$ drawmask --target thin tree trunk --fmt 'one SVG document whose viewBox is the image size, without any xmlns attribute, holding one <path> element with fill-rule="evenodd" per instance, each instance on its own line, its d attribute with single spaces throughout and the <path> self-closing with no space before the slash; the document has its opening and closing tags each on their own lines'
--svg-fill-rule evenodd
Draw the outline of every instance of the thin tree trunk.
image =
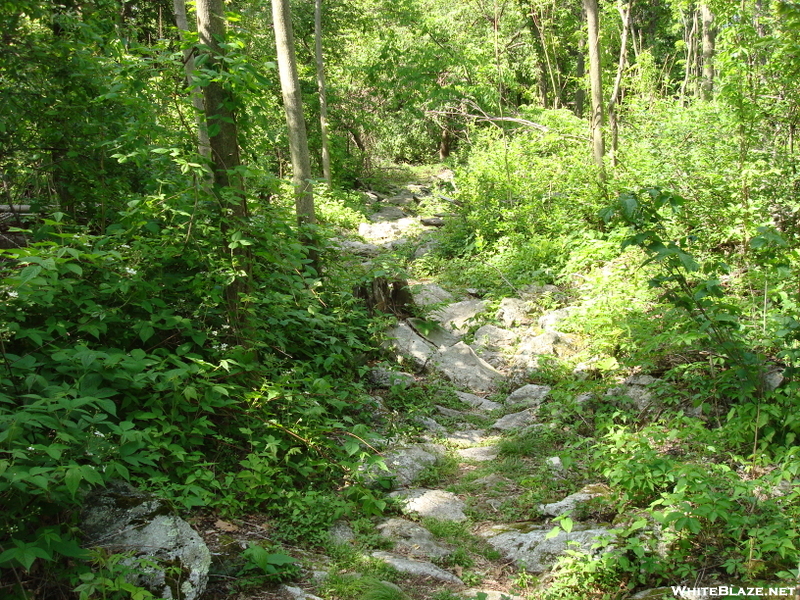
<svg viewBox="0 0 800 600">
<path fill-rule="evenodd" d="M 575 113 L 578 118 L 583 118 L 584 114 L 585 97 L 586 93 L 585 88 L 585 49 L 586 41 L 582 36 L 579 41 L 578 53 L 576 63 L 576 77 L 578 84 L 575 94 Z"/>
<path fill-rule="evenodd" d="M 187 84 L 191 89 L 190 93 L 192 104 L 195 110 L 194 118 L 197 130 L 199 153 L 206 158 L 210 159 L 211 151 L 208 133 L 204 117 L 204 110 L 203 94 L 200 88 L 196 87 L 192 88 L 194 84 L 195 58 L 193 50 L 188 48 L 184 50 L 184 66 Z M 173 0 L 173 4 L 177 28 L 183 42 L 185 39 L 185 32 L 189 31 L 185 4 L 185 0 Z"/>
<path fill-rule="evenodd" d="M 213 189 L 221 208 L 221 230 L 225 232 L 242 228 L 247 214 L 247 205 L 242 177 L 238 170 L 241 165 L 239 152 L 237 128 L 233 110 L 234 98 L 230 90 L 221 84 L 218 78 L 214 78 L 203 87 L 206 122 L 208 128 L 214 184 Z M 242 299 L 249 292 L 248 276 L 251 270 L 251 257 L 246 247 L 240 246 L 231 251 L 232 267 L 237 274 L 225 290 L 229 318 L 233 334 L 239 344 L 247 344 L 251 336 L 247 313 L 243 310 Z M 208 56 L 206 63 L 208 68 L 221 73 L 224 69 L 222 44 L 225 40 L 224 0 L 196 0 L 197 22 L 200 42 Z"/>
<path fill-rule="evenodd" d="M 588 29 L 588 44 L 590 68 L 591 97 L 592 103 L 591 128 L 594 160 L 600 171 L 601 180 L 605 182 L 604 158 L 605 150 L 603 134 L 604 114 L 603 106 L 602 83 L 599 42 L 599 10 L 597 0 L 582 0 L 586 12 Z"/>
<path fill-rule="evenodd" d="M 697 22 L 696 17 L 696 11 L 692 7 L 692 28 L 690 29 L 688 25 L 688 18 L 684 17 L 684 39 L 686 48 L 685 71 L 684 80 L 681 86 L 680 93 L 681 101 L 685 102 L 694 69 L 695 57 L 695 42 Z"/>
<path fill-rule="evenodd" d="M 331 183 L 331 165 L 329 147 L 326 82 L 323 57 L 322 44 L 322 0 L 315 0 L 315 54 L 320 110 L 321 153 L 323 172 L 323 177 L 330 186 Z"/>
<path fill-rule="evenodd" d="M 714 76 L 715 30 L 713 26 L 714 16 L 707 4 L 701 4 L 702 26 L 702 60 L 703 66 L 702 89 L 701 88 L 703 100 L 709 101 L 713 98 Z"/>
<path fill-rule="evenodd" d="M 612 138 L 611 151 L 611 157 L 612 165 L 616 168 L 617 162 L 618 140 L 618 121 L 617 106 L 620 100 L 621 86 L 622 79 L 627 60 L 627 42 L 630 30 L 631 16 L 631 7 L 629 3 L 626 7 L 622 5 L 618 5 L 618 9 L 622 22 L 621 45 L 617 71 L 611 96 L 608 107 L 608 112 Z"/>
<path fill-rule="evenodd" d="M 295 53 L 290 10 L 287 0 L 272 0 L 272 9 L 277 51 L 277 59 L 282 93 L 287 122 L 295 195 L 296 214 L 300 225 L 315 222 L 313 190 L 308 144 Z"/>
</svg>

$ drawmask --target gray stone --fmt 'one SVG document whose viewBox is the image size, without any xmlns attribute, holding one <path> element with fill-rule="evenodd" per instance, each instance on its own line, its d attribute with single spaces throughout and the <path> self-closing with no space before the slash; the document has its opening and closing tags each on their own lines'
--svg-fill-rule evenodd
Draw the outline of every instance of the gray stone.
<svg viewBox="0 0 800 600">
<path fill-rule="evenodd" d="M 511 480 L 495 473 L 486 476 L 475 480 L 472 483 L 486 487 L 494 486 L 511 483 Z"/>
<path fill-rule="evenodd" d="M 418 229 L 421 227 L 415 218 L 408 217 L 393 221 L 387 221 L 372 223 L 360 223 L 358 233 L 363 238 L 370 242 L 383 243 L 397 240 L 406 234 Z"/>
<path fill-rule="evenodd" d="M 458 522 L 465 521 L 467 518 L 463 511 L 465 504 L 453 493 L 441 490 L 433 490 L 422 488 L 392 492 L 388 497 L 399 498 L 402 504 L 404 513 L 417 515 L 421 517 L 431 517 L 446 521 L 454 521 Z"/>
<path fill-rule="evenodd" d="M 469 322 L 486 309 L 486 305 L 482 300 L 476 299 L 470 299 L 448 305 L 434 312 L 432 316 L 438 320 L 444 327 L 456 333 L 462 334 L 467 332 Z"/>
<path fill-rule="evenodd" d="M 287 595 L 293 600 L 322 600 L 321 598 L 303 590 L 301 588 L 289 586 L 285 584 L 281 584 L 279 589 Z"/>
<path fill-rule="evenodd" d="M 126 563 L 133 566 L 140 557 L 158 565 L 135 568 L 135 575 L 129 576 L 132 583 L 148 589 L 158 596 L 166 599 L 195 600 L 203 594 L 208 580 L 208 573 L 211 562 L 211 555 L 205 543 L 186 521 L 173 514 L 168 504 L 164 501 L 143 493 L 125 482 L 112 482 L 107 488 L 96 491 L 88 496 L 81 515 L 81 527 L 86 547 L 100 547 L 113 552 L 133 552 L 133 558 Z M 178 567 L 177 576 L 171 567 Z"/>
<path fill-rule="evenodd" d="M 532 423 L 535 419 L 535 412 L 530 409 L 526 409 L 526 410 L 519 412 L 506 415 L 495 422 L 492 426 L 493 429 L 508 431 L 516 429 L 520 429 Z"/>
<path fill-rule="evenodd" d="M 453 346 L 440 349 L 430 360 L 435 368 L 451 381 L 457 385 L 479 392 L 487 392 L 492 390 L 496 384 L 503 380 L 504 376 L 496 369 L 476 355 L 472 348 L 462 342 Z"/>
<path fill-rule="evenodd" d="M 515 325 L 525 325 L 531 323 L 532 320 L 528 314 L 529 309 L 529 305 L 527 301 L 516 298 L 504 298 L 501 302 L 495 317 L 503 323 L 505 327 L 511 327 Z"/>
<path fill-rule="evenodd" d="M 558 332 L 548 331 L 536 336 L 527 336 L 521 340 L 517 350 L 517 355 L 521 355 L 531 357 L 539 355 L 558 355 L 557 347 L 562 341 L 562 336 Z"/>
<path fill-rule="evenodd" d="M 413 375 L 402 372 L 394 371 L 382 366 L 378 366 L 371 369 L 367 374 L 368 381 L 377 387 L 387 389 L 395 386 L 399 386 L 405 388 L 414 383 L 415 379 Z"/>
<path fill-rule="evenodd" d="M 404 211 L 394 206 L 384 206 L 377 212 L 369 216 L 369 220 L 375 223 L 386 221 L 396 221 L 408 216 Z"/>
<path fill-rule="evenodd" d="M 546 572 L 570 547 L 569 542 L 576 542 L 583 552 L 593 552 L 592 547 L 599 539 L 608 536 L 610 530 L 602 528 L 575 530 L 569 533 L 561 530 L 556 536 L 546 539 L 550 528 L 524 527 L 520 523 L 512 526 L 495 526 L 479 532 L 490 545 L 510 559 L 519 567 L 536 574 Z"/>
<path fill-rule="evenodd" d="M 481 589 L 474 588 L 472 589 L 466 590 L 460 594 L 465 600 L 475 600 L 480 597 L 484 600 L 525 600 L 523 597 L 511 594 L 512 593 L 493 590 Z"/>
<path fill-rule="evenodd" d="M 595 498 L 607 495 L 610 491 L 607 487 L 601 484 L 587 485 L 580 491 L 570 495 L 558 502 L 538 506 L 541 513 L 553 517 L 558 517 L 565 513 L 570 512 L 576 517 L 580 516 L 575 514 L 576 510 L 589 501 Z"/>
<path fill-rule="evenodd" d="M 631 596 L 631 600 L 671 600 L 676 597 L 672 592 L 671 587 L 661 587 L 641 591 Z M 702 598 L 700 594 L 692 595 L 692 598 Z"/>
<path fill-rule="evenodd" d="M 456 446 L 463 447 L 468 447 L 477 445 L 486 441 L 485 432 L 481 430 L 466 430 L 464 431 L 456 431 L 443 438 L 448 442 Z"/>
<path fill-rule="evenodd" d="M 541 329 L 545 331 L 557 331 L 558 325 L 565 321 L 569 316 L 572 313 L 576 310 L 576 307 L 566 307 L 547 312 L 538 319 L 538 324 Z"/>
<path fill-rule="evenodd" d="M 766 389 L 770 391 L 774 391 L 784 383 L 785 379 L 781 370 L 777 369 L 778 370 L 771 370 L 764 374 L 763 378 L 764 384 Z"/>
<path fill-rule="evenodd" d="M 436 249 L 439 244 L 438 240 L 428 240 L 418 246 L 414 252 L 414 260 L 419 259 L 429 254 Z"/>
<path fill-rule="evenodd" d="M 426 218 L 419 219 L 421 223 L 426 226 L 438 227 L 442 227 L 445 225 L 445 221 L 441 218 L 437 217 L 430 217 Z"/>
<path fill-rule="evenodd" d="M 532 284 L 520 290 L 522 295 L 531 298 L 538 298 L 543 295 L 548 294 L 555 296 L 559 296 L 563 295 L 560 291 L 558 287 L 550 284 L 546 284 L 542 285 L 538 284 Z"/>
<path fill-rule="evenodd" d="M 388 452 L 384 455 L 384 462 L 389 472 L 374 467 L 368 471 L 367 480 L 374 480 L 382 476 L 387 476 L 393 478 L 396 485 L 403 486 L 408 486 L 428 467 L 434 465 L 437 461 L 437 456 L 417 446 L 399 449 Z"/>
<path fill-rule="evenodd" d="M 380 253 L 381 248 L 372 244 L 368 244 L 352 240 L 335 241 L 335 246 L 341 250 L 359 256 L 366 258 L 374 258 Z"/>
<path fill-rule="evenodd" d="M 423 577 L 429 577 L 440 581 L 462 585 L 464 584 L 458 577 L 440 568 L 429 562 L 419 561 L 405 558 L 386 552 L 373 552 L 372 556 L 390 565 L 398 571 L 412 576 Z"/>
<path fill-rule="evenodd" d="M 387 337 L 393 349 L 401 359 L 410 359 L 410 365 L 418 372 L 422 372 L 431 356 L 435 353 L 436 349 L 424 339 L 415 332 L 407 323 L 401 322 L 387 333 Z"/>
<path fill-rule="evenodd" d="M 479 462 L 483 462 L 495 460 L 498 456 L 499 450 L 496 446 L 486 446 L 482 447 L 475 447 L 458 450 L 457 453 L 460 457 L 465 459 Z"/>
<path fill-rule="evenodd" d="M 589 402 L 594 398 L 593 394 L 589 393 L 584 393 L 579 395 L 574 398 L 574 402 L 579 406 L 583 405 Z"/>
<path fill-rule="evenodd" d="M 551 390 L 551 386 L 528 384 L 512 392 L 505 400 L 505 405 L 524 403 L 532 407 L 538 407 L 541 403 L 549 394 Z"/>
<path fill-rule="evenodd" d="M 456 392 L 456 394 L 461 401 L 476 409 L 483 411 L 489 411 L 501 408 L 501 404 L 491 401 L 476 395 L 465 392 Z"/>
<path fill-rule="evenodd" d="M 652 394 L 646 387 L 639 385 L 625 385 L 612 388 L 606 391 L 606 396 L 626 396 L 632 399 L 639 410 L 646 410 L 651 404 L 653 400 Z"/>
<path fill-rule="evenodd" d="M 625 385 L 629 385 L 648 386 L 658 381 L 658 379 L 649 375 L 645 374 L 635 374 L 627 378 L 624 382 Z"/>
<path fill-rule="evenodd" d="M 442 327 L 437 323 L 416 318 L 409 318 L 408 322 L 414 329 L 417 333 L 434 346 L 438 348 L 443 347 L 448 347 L 457 344 L 460 339 Z"/>
<path fill-rule="evenodd" d="M 424 427 L 429 431 L 433 433 L 442 433 L 446 432 L 446 428 L 444 427 L 435 420 L 429 417 L 419 415 L 414 420 L 418 423 Z"/>
<path fill-rule="evenodd" d="M 354 532 L 348 523 L 341 520 L 334 523 L 329 530 L 329 536 L 332 542 L 336 544 L 347 544 L 353 541 L 356 537 Z"/>
<path fill-rule="evenodd" d="M 453 298 L 452 294 L 439 286 L 434 283 L 411 285 L 412 295 L 415 303 L 419 306 L 426 306 L 451 301 Z"/>
<path fill-rule="evenodd" d="M 380 523 L 377 527 L 381 535 L 395 543 L 395 549 L 401 550 L 411 558 L 426 558 L 443 557 L 451 555 L 453 550 L 436 542 L 432 534 L 422 526 L 404 519 L 393 518 Z"/>
<path fill-rule="evenodd" d="M 503 349 L 507 348 L 513 344 L 517 338 L 516 334 L 508 330 L 492 325 L 484 325 L 475 332 L 475 345 L 479 345 L 487 348 L 496 349 Z"/>
<path fill-rule="evenodd" d="M 435 407 L 440 414 L 446 417 L 453 418 L 462 418 L 466 416 L 466 413 L 448 408 L 440 405 L 435 405 Z"/>
<path fill-rule="evenodd" d="M 545 463 L 546 463 L 549 469 L 556 473 L 563 473 L 565 469 L 561 460 L 560 457 L 554 456 L 545 459 Z"/>
</svg>

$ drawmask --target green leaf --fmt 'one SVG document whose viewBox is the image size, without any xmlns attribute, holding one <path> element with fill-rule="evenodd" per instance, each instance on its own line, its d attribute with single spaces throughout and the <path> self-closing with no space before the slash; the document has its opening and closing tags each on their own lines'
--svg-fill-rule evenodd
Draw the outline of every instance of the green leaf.
<svg viewBox="0 0 800 600">
<path fill-rule="evenodd" d="M 146 342 L 153 337 L 155 331 L 153 327 L 148 324 L 143 324 L 139 332 L 139 336 L 142 342 Z"/>
<path fill-rule="evenodd" d="M 74 499 L 83 477 L 82 468 L 78 465 L 73 465 L 67 471 L 64 479 L 68 490 L 73 499 Z"/>
</svg>

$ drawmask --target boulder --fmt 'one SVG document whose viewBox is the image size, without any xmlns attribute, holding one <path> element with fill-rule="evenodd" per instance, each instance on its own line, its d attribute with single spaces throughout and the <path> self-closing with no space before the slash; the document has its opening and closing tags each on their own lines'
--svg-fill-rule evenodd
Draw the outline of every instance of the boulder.
<svg viewBox="0 0 800 600">
<path fill-rule="evenodd" d="M 511 327 L 515 325 L 526 325 L 531 323 L 532 321 L 528 314 L 529 310 L 529 306 L 528 302 L 517 298 L 504 298 L 501 302 L 496 315 L 497 319 L 501 321 L 505 327 Z"/>
<path fill-rule="evenodd" d="M 406 217 L 393 221 L 387 221 L 368 223 L 360 223 L 358 231 L 359 236 L 370 242 L 382 243 L 396 240 L 403 237 L 407 233 L 421 227 L 415 218 L 410 217 Z"/>
<path fill-rule="evenodd" d="M 404 211 L 394 206 L 384 206 L 377 212 L 368 217 L 371 222 L 376 223 L 387 221 L 396 221 L 409 216 Z"/>
<path fill-rule="evenodd" d="M 577 543 L 580 550 L 584 552 L 593 552 L 592 547 L 599 539 L 607 537 L 612 531 L 604 528 L 574 530 L 569 533 L 561 531 L 555 536 L 546 540 L 550 527 L 541 528 L 524 524 L 492 526 L 478 533 L 492 546 L 517 566 L 535 574 L 542 573 L 550 569 L 559 557 L 572 547 L 571 542 Z"/>
<path fill-rule="evenodd" d="M 416 372 L 421 372 L 426 366 L 431 356 L 435 353 L 436 349 L 424 339 L 417 334 L 407 323 L 401 322 L 387 333 L 387 337 L 393 349 L 401 360 L 409 359 L 411 365 Z"/>
<path fill-rule="evenodd" d="M 463 582 L 456 576 L 440 568 L 429 562 L 409 559 L 387 552 L 373 552 L 372 557 L 381 560 L 394 568 L 398 571 L 405 574 L 418 577 L 427 577 L 448 583 L 463 585 Z"/>
<path fill-rule="evenodd" d="M 421 218 L 420 221 L 423 225 L 427 226 L 436 227 L 442 227 L 445 225 L 445 221 L 439 217 L 430 217 L 426 218 Z"/>
<path fill-rule="evenodd" d="M 456 392 L 456 394 L 461 401 L 476 409 L 483 411 L 489 411 L 501 408 L 501 404 L 483 398 L 474 394 L 463 392 Z"/>
<path fill-rule="evenodd" d="M 492 461 L 496 459 L 499 453 L 499 450 L 497 446 L 485 446 L 481 447 L 477 447 L 462 449 L 457 451 L 458 456 L 465 459 L 480 462 Z"/>
<path fill-rule="evenodd" d="M 396 449 L 388 452 L 384 456 L 384 463 L 389 471 L 373 466 L 367 470 L 367 481 L 374 481 L 382 477 L 389 477 L 393 479 L 396 486 L 407 486 L 412 484 L 427 467 L 434 465 L 437 461 L 437 456 L 419 446 Z"/>
<path fill-rule="evenodd" d="M 451 301 L 453 298 L 452 294 L 435 284 L 431 283 L 412 285 L 412 295 L 415 303 L 419 306 L 426 306 Z"/>
<path fill-rule="evenodd" d="M 329 538 L 336 544 L 347 544 L 355 540 L 355 534 L 353 530 L 347 522 L 342 520 L 338 520 L 329 528 Z"/>
<path fill-rule="evenodd" d="M 586 486 L 578 492 L 570 495 L 558 502 L 538 506 L 539 510 L 544 514 L 549 516 L 556 517 L 568 512 L 572 513 L 572 517 L 580 518 L 579 512 L 582 505 L 595 498 L 604 496 L 609 494 L 610 490 L 605 486 L 601 484 L 595 484 Z"/>
<path fill-rule="evenodd" d="M 286 596 L 292 600 L 323 600 L 317 596 L 305 591 L 298 587 L 289 586 L 285 584 L 281 584 L 280 589 L 284 594 Z"/>
<path fill-rule="evenodd" d="M 382 366 L 377 366 L 368 371 L 367 376 L 367 380 L 373 385 L 378 388 L 388 389 L 394 386 L 399 386 L 405 388 L 411 385 L 415 382 L 414 376 L 408 373 L 394 371 Z"/>
<path fill-rule="evenodd" d="M 522 428 L 529 425 L 535 421 L 535 411 L 527 408 L 526 410 L 506 415 L 495 422 L 492 426 L 493 429 L 498 429 L 504 431 L 509 431 Z"/>
<path fill-rule="evenodd" d="M 456 385 L 480 392 L 487 392 L 492 390 L 504 377 L 500 372 L 475 354 L 471 347 L 460 342 L 452 346 L 445 348 L 440 348 L 436 354 L 431 357 L 430 361 L 435 368 Z"/>
<path fill-rule="evenodd" d="M 540 328 L 545 331 L 557 331 L 558 325 L 565 321 L 570 314 L 576 310 L 576 307 L 566 307 L 547 312 L 539 318 L 538 323 Z"/>
<path fill-rule="evenodd" d="M 392 492 L 389 497 L 401 499 L 403 513 L 417 515 L 421 517 L 432 517 L 440 520 L 460 522 L 468 519 L 464 513 L 465 504 L 453 493 L 441 490 L 433 490 L 421 488 Z"/>
<path fill-rule="evenodd" d="M 653 400 L 653 395 L 647 387 L 659 380 L 651 376 L 639 374 L 630 377 L 625 381 L 625 385 L 612 388 L 606 391 L 606 396 L 626 396 L 632 399 L 639 410 L 643 411 L 649 408 Z"/>
<path fill-rule="evenodd" d="M 551 386 L 529 384 L 517 389 L 508 396 L 505 401 L 505 405 L 510 405 L 522 403 L 526 404 L 531 407 L 538 407 L 549 394 L 551 390 Z"/>
<path fill-rule="evenodd" d="M 508 330 L 492 325 L 484 325 L 475 332 L 475 345 L 493 349 L 503 349 L 513 345 L 517 338 L 516 334 Z"/>
<path fill-rule="evenodd" d="M 402 551 L 412 558 L 442 558 L 452 554 L 452 549 L 436 542 L 432 534 L 426 529 L 420 525 L 404 519 L 396 518 L 391 518 L 377 525 L 378 530 L 382 536 L 394 542 L 395 548 Z"/>
<path fill-rule="evenodd" d="M 136 559 L 145 559 L 156 566 L 137 567 L 135 576 L 128 576 L 133 584 L 146 588 L 161 598 L 179 600 L 196 600 L 203 594 L 208 580 L 211 555 L 205 543 L 186 521 L 175 515 L 165 501 L 146 494 L 123 482 L 112 482 L 107 488 L 99 490 L 87 496 L 81 516 L 81 527 L 85 547 L 101 547 L 112 552 L 133 552 L 133 559 L 126 559 L 126 564 L 135 564 Z"/>
<path fill-rule="evenodd" d="M 470 299 L 448 305 L 434 312 L 432 316 L 438 320 L 444 327 L 456 333 L 462 334 L 467 332 L 468 327 L 468 322 L 472 321 L 475 317 L 486 309 L 486 304 L 482 300 L 476 299 Z"/>
<path fill-rule="evenodd" d="M 417 333 L 434 346 L 438 348 L 443 347 L 448 347 L 457 344 L 460 339 L 442 327 L 437 323 L 417 318 L 409 318 L 407 321 Z"/>
</svg>

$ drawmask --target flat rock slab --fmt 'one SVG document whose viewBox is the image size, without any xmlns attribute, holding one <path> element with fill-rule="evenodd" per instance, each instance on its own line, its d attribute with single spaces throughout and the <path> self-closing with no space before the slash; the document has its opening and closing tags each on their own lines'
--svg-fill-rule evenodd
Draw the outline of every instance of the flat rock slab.
<svg viewBox="0 0 800 600">
<path fill-rule="evenodd" d="M 453 493 L 441 490 L 433 490 L 421 488 L 390 493 L 389 497 L 400 499 L 403 505 L 403 513 L 417 515 L 421 517 L 432 517 L 440 520 L 460 522 L 468 519 L 463 511 L 465 504 Z"/>
<path fill-rule="evenodd" d="M 377 366 L 370 370 L 367 374 L 368 381 L 378 388 L 383 388 L 387 389 L 394 386 L 407 387 L 415 382 L 415 377 L 408 373 L 394 371 L 385 367 Z"/>
<path fill-rule="evenodd" d="M 557 517 L 565 513 L 574 511 L 592 499 L 608 495 L 610 492 L 609 488 L 601 484 L 594 484 L 586 486 L 578 492 L 570 495 L 558 502 L 548 504 L 540 505 L 539 509 L 542 513 L 553 517 Z M 572 515 L 576 518 L 580 515 Z"/>
<path fill-rule="evenodd" d="M 384 457 L 384 462 L 389 470 L 388 472 L 375 469 L 371 473 L 374 479 L 384 474 L 394 479 L 396 485 L 403 486 L 411 485 L 426 468 L 433 465 L 437 462 L 437 456 L 420 447 L 413 446 L 408 448 L 399 449 L 388 452 Z"/>
<path fill-rule="evenodd" d="M 445 441 L 460 447 L 469 447 L 478 445 L 484 442 L 488 439 L 485 435 L 485 431 L 481 430 L 466 430 L 464 431 L 457 431 L 450 434 L 445 437 Z"/>
<path fill-rule="evenodd" d="M 397 555 L 386 552 L 373 552 L 372 556 L 390 565 L 398 571 L 412 576 L 423 577 L 428 577 L 440 581 L 462 585 L 464 584 L 458 577 L 440 568 L 429 562 L 408 559 Z"/>
<path fill-rule="evenodd" d="M 478 533 L 493 547 L 515 563 L 519 567 L 538 574 L 549 570 L 560 556 L 561 556 L 571 547 L 570 542 L 576 542 L 582 551 L 589 552 L 598 539 L 610 535 L 610 530 L 602 528 L 580 530 L 567 533 L 563 531 L 550 539 L 546 539 L 550 528 L 527 527 L 523 524 L 504 525 L 487 528 Z"/>
<path fill-rule="evenodd" d="M 507 405 L 523 403 L 533 407 L 538 407 L 545 398 L 550 394 L 551 386 L 528 384 L 514 391 L 506 398 L 505 402 Z"/>
<path fill-rule="evenodd" d="M 506 327 L 511 327 L 515 325 L 525 325 L 533 322 L 528 314 L 530 307 L 527 301 L 516 298 L 504 298 L 500 303 L 496 316 Z"/>
<path fill-rule="evenodd" d="M 461 341 L 456 345 L 440 349 L 430 360 L 434 367 L 446 377 L 455 384 L 479 392 L 487 392 L 493 389 L 504 377 L 499 371 L 476 355 L 472 348 Z"/>
<path fill-rule="evenodd" d="M 412 294 L 415 304 L 422 306 L 426 306 L 445 302 L 449 302 L 453 300 L 453 295 L 436 284 L 430 283 L 425 284 L 411 285 Z"/>
<path fill-rule="evenodd" d="M 387 332 L 387 338 L 400 359 L 408 359 L 416 372 L 420 372 L 424 369 L 430 358 L 436 352 L 435 348 L 413 330 L 411 326 L 406 323 L 402 322 Z"/>
<path fill-rule="evenodd" d="M 465 392 L 456 392 L 456 394 L 461 401 L 476 409 L 483 411 L 489 411 L 501 408 L 501 404 L 491 401 L 476 395 Z"/>
<path fill-rule="evenodd" d="M 431 344 L 436 347 L 447 347 L 457 344 L 460 338 L 445 329 L 437 323 L 417 318 L 411 318 L 406 322 L 421 336 Z"/>
<path fill-rule="evenodd" d="M 396 221 L 403 218 L 408 217 L 408 214 L 395 206 L 385 206 L 375 213 L 370 215 L 368 217 L 371 222 L 376 223 L 386 221 Z"/>
<path fill-rule="evenodd" d="M 463 418 L 467 416 L 467 413 L 460 411 L 452 409 L 439 405 L 434 405 L 438 413 L 446 417 L 455 418 Z"/>
<path fill-rule="evenodd" d="M 352 240 L 336 240 L 333 245 L 343 251 L 366 258 L 375 258 L 381 251 L 380 247 L 372 244 L 368 244 Z"/>
<path fill-rule="evenodd" d="M 294 587 L 283 584 L 279 588 L 284 595 L 293 600 L 323 600 L 317 596 L 305 591 L 298 587 Z"/>
<path fill-rule="evenodd" d="M 504 431 L 508 431 L 516 429 L 520 429 L 534 422 L 536 416 L 534 411 L 530 409 L 527 409 L 519 412 L 506 415 L 497 420 L 492 426 L 493 429 L 498 429 Z"/>
<path fill-rule="evenodd" d="M 446 428 L 440 424 L 435 420 L 429 417 L 419 416 L 414 419 L 417 423 L 421 425 L 427 430 L 432 433 L 446 433 Z"/>
<path fill-rule="evenodd" d="M 475 345 L 493 349 L 503 349 L 513 345 L 518 337 L 514 332 L 492 325 L 484 325 L 475 332 Z"/>
<path fill-rule="evenodd" d="M 463 449 L 456 452 L 462 458 L 474 461 L 483 462 L 495 460 L 499 453 L 499 449 L 495 446 L 486 446 L 482 447 L 476 447 Z"/>
<path fill-rule="evenodd" d="M 371 242 L 375 242 L 380 243 L 393 241 L 401 238 L 407 233 L 412 230 L 421 228 L 416 219 L 410 217 L 406 217 L 393 221 L 387 221 L 371 223 L 360 223 L 358 232 L 359 236 Z"/>
<path fill-rule="evenodd" d="M 451 549 L 436 542 L 432 534 L 426 529 L 420 525 L 404 519 L 392 518 L 377 525 L 380 535 L 394 542 L 395 548 L 402 551 L 412 558 L 438 558 L 448 556 L 453 553 Z"/>
<path fill-rule="evenodd" d="M 432 316 L 436 319 L 446 328 L 457 333 L 466 333 L 467 328 L 467 324 L 486 309 L 486 303 L 476 298 L 455 303 L 447 306 L 434 312 Z"/>
<path fill-rule="evenodd" d="M 561 323 L 566 320 L 569 315 L 575 311 L 577 307 L 566 307 L 547 312 L 538 319 L 538 324 L 541 329 L 545 331 L 556 331 Z"/>
</svg>

